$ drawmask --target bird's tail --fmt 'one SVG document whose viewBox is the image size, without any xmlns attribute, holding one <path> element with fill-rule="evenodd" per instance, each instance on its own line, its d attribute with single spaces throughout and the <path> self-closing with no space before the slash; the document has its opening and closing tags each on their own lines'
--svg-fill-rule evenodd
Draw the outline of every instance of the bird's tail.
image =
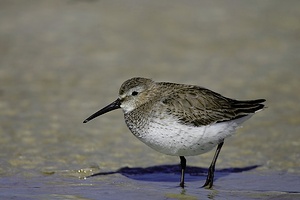
<svg viewBox="0 0 300 200">
<path fill-rule="evenodd" d="M 242 101 L 234 100 L 233 105 L 232 103 L 233 108 L 235 108 L 237 113 L 239 113 L 239 115 L 245 115 L 258 112 L 262 110 L 262 109 L 266 106 L 262 103 L 266 101 L 265 99 L 258 99 L 256 100 L 250 100 Z"/>
</svg>

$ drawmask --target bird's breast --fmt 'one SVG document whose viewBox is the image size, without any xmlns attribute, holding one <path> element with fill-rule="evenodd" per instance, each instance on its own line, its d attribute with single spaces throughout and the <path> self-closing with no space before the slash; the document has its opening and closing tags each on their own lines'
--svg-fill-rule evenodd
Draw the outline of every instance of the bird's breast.
<svg viewBox="0 0 300 200">
<path fill-rule="evenodd" d="M 141 118 L 137 119 L 130 117 L 126 119 L 125 115 L 125 120 L 127 125 L 131 131 L 137 138 L 150 147 L 162 153 L 170 155 L 183 156 L 187 156 L 198 155 L 209 151 L 225 138 L 233 134 L 235 129 L 239 125 L 233 121 L 226 122 L 213 124 L 205 126 L 194 126 L 182 124 L 178 120 L 171 116 Z"/>
</svg>

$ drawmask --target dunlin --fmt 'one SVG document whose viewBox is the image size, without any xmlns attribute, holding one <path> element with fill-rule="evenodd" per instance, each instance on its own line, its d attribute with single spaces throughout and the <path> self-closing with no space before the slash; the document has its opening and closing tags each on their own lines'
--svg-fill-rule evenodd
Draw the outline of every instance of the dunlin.
<svg viewBox="0 0 300 200">
<path fill-rule="evenodd" d="M 189 85 L 164 82 L 155 82 L 150 79 L 137 77 L 128 80 L 123 83 L 119 91 L 119 95 L 118 99 L 87 118 L 84 122 L 85 123 L 100 115 L 122 107 L 126 124 L 135 137 L 153 149 L 164 154 L 180 157 L 181 171 L 180 186 L 184 188 L 184 179 L 186 164 L 186 160 L 184 156 L 192 156 L 202 154 L 211 150 L 217 145 L 217 148 L 209 169 L 206 181 L 202 187 L 211 188 L 213 184 L 215 165 L 219 154 L 224 142 L 224 139 L 232 135 L 238 127 L 255 113 L 263 109 L 265 99 L 250 100 L 242 101 L 225 97 L 217 93 L 205 88 L 193 85 Z"/>
</svg>

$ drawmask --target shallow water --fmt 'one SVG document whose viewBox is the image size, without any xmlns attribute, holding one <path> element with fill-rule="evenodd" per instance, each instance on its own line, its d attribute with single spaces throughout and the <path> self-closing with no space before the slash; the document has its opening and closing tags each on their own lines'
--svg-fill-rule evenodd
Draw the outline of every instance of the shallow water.
<svg viewBox="0 0 300 200">
<path fill-rule="evenodd" d="M 299 69 L 300 2 L 291 0 L 288 4 L 280 1 L 235 1 L 227 4 L 222 1 L 189 1 L 184 3 L 180 1 L 88 1 L 78 0 L 56 1 L 21 1 L 11 0 L 0 2 L 0 146 L 0 199 L 7 199 L 108 199 L 197 199 L 201 198 L 218 199 L 298 199 L 300 190 L 299 141 L 300 120 Z M 227 96 L 239 99 L 266 98 L 268 108 L 252 117 L 234 136 L 226 140 L 218 161 L 214 190 L 202 189 L 206 173 L 214 152 L 187 158 L 189 169 L 185 191 L 178 187 L 178 158 L 157 153 L 134 138 L 126 127 L 120 110 L 109 113 L 86 124 L 82 124 L 83 120 L 95 111 L 116 99 L 119 87 L 123 81 L 134 76 L 150 77 L 156 80 L 202 85 Z M 94 173 L 103 173 L 90 178 L 83 178 Z"/>
</svg>

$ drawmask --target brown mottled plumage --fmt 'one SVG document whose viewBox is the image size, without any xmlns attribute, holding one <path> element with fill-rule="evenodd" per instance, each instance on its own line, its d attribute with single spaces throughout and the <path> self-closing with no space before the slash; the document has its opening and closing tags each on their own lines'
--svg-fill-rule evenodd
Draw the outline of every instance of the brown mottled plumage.
<svg viewBox="0 0 300 200">
<path fill-rule="evenodd" d="M 184 156 L 198 155 L 210 151 L 213 147 L 218 146 L 213 160 L 210 166 L 206 182 L 203 187 L 212 187 L 214 174 L 215 164 L 225 138 L 233 134 L 236 128 L 242 123 L 248 119 L 255 113 L 263 109 L 263 105 L 264 99 L 241 101 L 228 98 L 210 90 L 199 86 L 162 82 L 155 82 L 150 79 L 137 77 L 128 80 L 123 83 L 119 91 L 119 98 L 115 101 L 86 119 L 84 123 L 98 116 L 115 109 L 122 108 L 126 124 L 133 134 L 140 140 L 152 148 L 162 153 L 170 155 L 180 156 L 182 172 L 180 186 L 184 188 L 184 175 L 186 164 L 186 160 Z"/>
</svg>

